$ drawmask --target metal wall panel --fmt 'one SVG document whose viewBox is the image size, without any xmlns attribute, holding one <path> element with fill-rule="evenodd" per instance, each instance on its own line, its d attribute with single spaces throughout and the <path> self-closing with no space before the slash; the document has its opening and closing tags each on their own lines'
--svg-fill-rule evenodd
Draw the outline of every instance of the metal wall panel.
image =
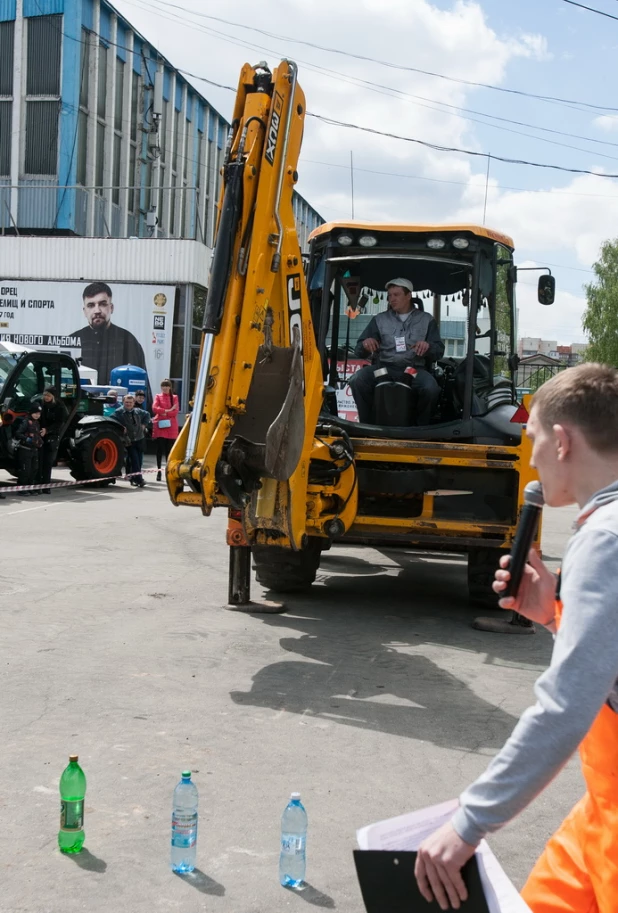
<svg viewBox="0 0 618 913">
<path fill-rule="evenodd" d="M 53 229 L 57 207 L 57 188 L 55 184 L 51 185 L 47 182 L 34 179 L 27 179 L 20 182 L 18 209 L 18 217 L 17 221 L 20 229 Z"/>
<path fill-rule="evenodd" d="M 64 0 L 24 0 L 23 7 L 23 13 L 24 17 L 36 17 L 44 15 L 56 14 L 60 14 L 64 12 Z"/>
<path fill-rule="evenodd" d="M 0 0 L 0 21 L 8 21 L 16 19 L 16 0 Z"/>
<path fill-rule="evenodd" d="M 211 251 L 199 242 L 178 240 L 158 240 L 142 239 L 128 240 L 64 237 L 5 236 L 0 244 L 0 275 L 16 279 L 82 281 L 89 276 L 104 276 L 108 282 L 167 283 L 195 283 L 207 288 Z"/>
</svg>

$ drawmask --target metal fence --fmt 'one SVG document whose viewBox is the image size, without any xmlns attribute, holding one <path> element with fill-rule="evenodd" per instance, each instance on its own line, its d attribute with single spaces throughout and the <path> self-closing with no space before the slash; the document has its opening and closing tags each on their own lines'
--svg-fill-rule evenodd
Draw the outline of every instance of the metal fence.
<svg viewBox="0 0 618 913">
<path fill-rule="evenodd" d="M 547 381 L 557 374 L 565 370 L 568 366 L 563 364 L 557 365 L 520 364 L 517 373 L 517 379 L 516 383 L 517 387 L 520 392 L 534 392 Z"/>
</svg>

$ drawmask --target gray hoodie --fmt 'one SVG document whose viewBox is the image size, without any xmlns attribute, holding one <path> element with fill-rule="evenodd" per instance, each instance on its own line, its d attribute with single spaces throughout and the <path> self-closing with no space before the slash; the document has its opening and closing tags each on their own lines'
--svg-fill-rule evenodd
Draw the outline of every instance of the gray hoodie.
<svg viewBox="0 0 618 913">
<path fill-rule="evenodd" d="M 460 807 L 452 819 L 453 826 L 463 840 L 475 846 L 487 833 L 495 831 L 522 811 L 550 782 L 567 762 L 589 730 L 604 702 L 618 713 L 618 486 L 617 482 L 595 494 L 579 514 L 574 535 L 569 542 L 564 556 L 561 579 L 562 619 L 555 641 L 550 666 L 535 684 L 536 704 L 525 711 L 507 742 L 485 771 L 460 797 Z"/>
</svg>

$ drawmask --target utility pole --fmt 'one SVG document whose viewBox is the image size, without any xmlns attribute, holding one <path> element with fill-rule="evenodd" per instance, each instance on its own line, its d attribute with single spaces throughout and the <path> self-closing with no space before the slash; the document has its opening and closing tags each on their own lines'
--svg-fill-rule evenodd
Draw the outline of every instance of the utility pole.
<svg viewBox="0 0 618 913">
<path fill-rule="evenodd" d="M 354 182 L 353 159 L 353 153 L 351 149 L 350 154 L 350 169 L 351 191 L 351 216 L 353 220 L 355 216 L 354 213 Z"/>
<path fill-rule="evenodd" d="M 487 158 L 487 163 L 486 182 L 484 204 L 483 219 L 482 223 L 485 227 L 487 206 L 488 194 L 489 179 L 491 158 L 491 154 L 489 152 Z"/>
</svg>

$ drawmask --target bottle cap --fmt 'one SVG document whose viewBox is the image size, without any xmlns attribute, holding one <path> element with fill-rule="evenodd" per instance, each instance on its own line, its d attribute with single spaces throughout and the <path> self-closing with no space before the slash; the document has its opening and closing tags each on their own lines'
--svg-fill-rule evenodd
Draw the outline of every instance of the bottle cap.
<svg viewBox="0 0 618 913">
<path fill-rule="evenodd" d="M 183 779 L 190 779 L 191 777 L 191 771 L 189 770 L 184 770 L 181 775 Z"/>
<path fill-rule="evenodd" d="M 301 793 L 299 792 L 292 792 L 290 798 L 292 800 L 299 801 L 301 798 Z"/>
<path fill-rule="evenodd" d="M 76 754 L 72 754 L 70 755 L 69 756 L 69 762 L 77 762 L 78 760 L 78 755 Z"/>
</svg>

